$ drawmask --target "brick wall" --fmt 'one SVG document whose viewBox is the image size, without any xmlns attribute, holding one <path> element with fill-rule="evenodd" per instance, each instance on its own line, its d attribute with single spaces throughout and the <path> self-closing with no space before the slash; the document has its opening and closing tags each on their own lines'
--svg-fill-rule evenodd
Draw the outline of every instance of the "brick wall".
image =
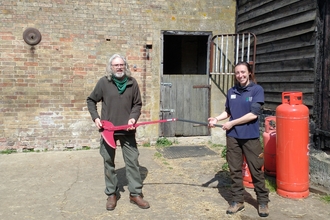
<svg viewBox="0 0 330 220">
<path fill-rule="evenodd" d="M 1 95 L 0 110 L 0 150 L 9 149 L 61 150 L 68 148 L 79 148 L 83 146 L 98 147 L 99 135 L 91 120 L 86 107 L 86 99 L 94 87 L 98 79 L 104 75 L 106 62 L 113 53 L 120 53 L 126 56 L 131 67 L 136 66 L 132 71 L 133 75 L 139 82 L 144 104 L 140 121 L 159 119 L 159 106 L 160 38 L 161 30 L 204 31 L 211 31 L 215 33 L 233 33 L 235 18 L 235 0 L 209 0 L 201 1 L 189 0 L 185 1 L 167 0 L 125 0 L 119 1 L 91 0 L 69 1 L 65 0 L 13 1 L 9 0 L 0 2 L 1 15 L 0 32 L 0 91 Z M 41 43 L 32 47 L 23 41 L 23 31 L 29 27 L 33 27 L 39 30 L 42 36 Z M 138 140 L 142 142 L 158 138 L 158 126 L 139 126 L 138 135 Z M 152 48 L 149 52 L 149 60 L 146 56 L 146 44 L 151 44 Z"/>
</svg>

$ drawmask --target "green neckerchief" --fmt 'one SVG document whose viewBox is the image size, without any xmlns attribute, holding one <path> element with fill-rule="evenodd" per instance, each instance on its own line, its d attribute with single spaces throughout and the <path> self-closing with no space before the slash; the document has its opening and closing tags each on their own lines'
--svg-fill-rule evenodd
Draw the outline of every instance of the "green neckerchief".
<svg viewBox="0 0 330 220">
<path fill-rule="evenodd" d="M 119 94 L 122 94 L 125 90 L 127 85 L 127 81 L 128 79 L 126 75 L 125 78 L 121 80 L 118 79 L 114 76 L 112 76 L 112 79 L 115 83 L 118 89 Z"/>
</svg>

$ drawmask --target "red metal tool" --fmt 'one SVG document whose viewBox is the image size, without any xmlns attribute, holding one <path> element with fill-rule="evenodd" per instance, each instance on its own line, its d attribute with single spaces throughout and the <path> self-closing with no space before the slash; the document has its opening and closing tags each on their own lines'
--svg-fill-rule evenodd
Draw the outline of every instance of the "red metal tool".
<svg viewBox="0 0 330 220">
<path fill-rule="evenodd" d="M 131 127 L 137 128 L 138 126 L 143 125 L 159 123 L 177 121 L 179 121 L 192 123 L 200 125 L 204 125 L 206 126 L 209 124 L 208 123 L 192 121 L 190 120 L 174 118 L 170 118 L 172 119 L 155 120 L 155 121 L 142 122 L 131 125 L 125 125 L 115 126 L 109 121 L 105 120 L 101 120 L 103 130 L 101 134 L 102 134 L 102 136 L 109 146 L 110 146 L 115 149 L 116 149 L 116 144 L 114 138 L 114 131 L 122 130 L 126 130 Z M 213 125 L 217 127 L 222 127 L 222 125 Z"/>
<path fill-rule="evenodd" d="M 154 121 L 142 122 L 131 125 L 126 125 L 114 126 L 110 121 L 102 120 L 101 121 L 103 130 L 101 134 L 102 134 L 102 136 L 109 146 L 110 146 L 115 149 L 116 149 L 116 144 L 113 135 L 114 135 L 114 131 L 123 130 L 125 130 L 133 126 L 133 127 L 137 128 L 138 126 L 143 125 L 150 124 L 167 122 L 176 121 L 176 117 L 171 119 L 158 120 Z"/>
</svg>

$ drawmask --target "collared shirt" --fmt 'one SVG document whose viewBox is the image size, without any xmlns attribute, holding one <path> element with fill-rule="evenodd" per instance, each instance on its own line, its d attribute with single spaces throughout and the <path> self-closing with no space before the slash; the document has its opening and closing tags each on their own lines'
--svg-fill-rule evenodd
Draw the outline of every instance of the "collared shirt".
<svg viewBox="0 0 330 220">
<path fill-rule="evenodd" d="M 236 85 L 229 90 L 227 96 L 226 103 L 225 105 L 227 110 L 230 115 L 230 121 L 239 118 L 248 113 L 251 112 L 251 107 L 252 103 L 257 103 L 264 104 L 264 92 L 263 88 L 259 85 L 252 82 L 246 87 L 242 88 Z M 226 132 L 228 136 L 240 139 L 246 139 L 259 138 L 260 134 L 259 127 L 259 122 L 258 118 L 254 120 L 244 124 L 234 126 L 234 127 Z"/>
</svg>

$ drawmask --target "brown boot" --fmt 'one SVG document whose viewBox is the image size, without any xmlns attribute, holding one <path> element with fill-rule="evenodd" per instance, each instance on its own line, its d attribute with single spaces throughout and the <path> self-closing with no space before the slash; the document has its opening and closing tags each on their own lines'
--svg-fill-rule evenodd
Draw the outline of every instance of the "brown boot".
<svg viewBox="0 0 330 220">
<path fill-rule="evenodd" d="M 130 194 L 130 202 L 137 205 L 139 207 L 143 209 L 148 209 L 150 207 L 149 203 L 145 200 L 144 200 L 142 196 L 138 195 L 140 196 L 131 196 Z"/>
<path fill-rule="evenodd" d="M 113 195 L 108 196 L 106 205 L 106 209 L 109 211 L 111 211 L 115 209 L 117 202 L 117 198 L 116 194 L 111 194 Z"/>
<path fill-rule="evenodd" d="M 264 204 L 259 204 L 258 208 L 258 212 L 260 217 L 267 217 L 269 214 L 268 204 L 266 203 Z"/>
<path fill-rule="evenodd" d="M 228 208 L 226 212 L 226 214 L 234 214 L 240 211 L 243 211 L 244 209 L 244 203 L 240 202 L 232 202 L 230 206 Z"/>
</svg>

